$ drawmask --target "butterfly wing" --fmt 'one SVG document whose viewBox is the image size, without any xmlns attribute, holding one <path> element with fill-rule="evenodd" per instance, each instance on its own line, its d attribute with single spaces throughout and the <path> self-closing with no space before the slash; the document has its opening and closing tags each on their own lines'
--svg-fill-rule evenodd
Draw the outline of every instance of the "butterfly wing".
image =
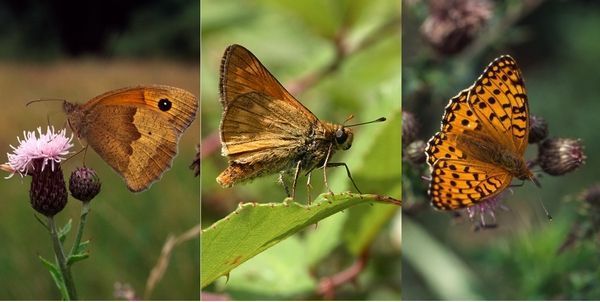
<svg viewBox="0 0 600 302">
<path fill-rule="evenodd" d="M 426 148 L 427 160 L 432 172 L 429 194 L 433 203 L 437 208 L 449 210 L 470 206 L 500 193 L 510 184 L 513 176 L 506 169 L 477 159 L 469 154 L 469 150 L 463 148 L 456 142 L 460 135 L 476 135 L 491 143 L 500 145 L 509 152 L 522 156 L 527 146 L 528 132 L 528 106 L 523 81 L 515 60 L 508 56 L 502 56 L 493 61 L 474 84 L 451 99 L 445 110 L 440 131 L 430 139 Z"/>
<path fill-rule="evenodd" d="M 234 44 L 229 46 L 226 50 L 223 57 L 221 66 L 220 89 L 220 95 L 223 106 L 226 107 L 233 101 L 243 94 L 255 92 L 268 96 L 272 99 L 283 100 L 290 103 L 295 109 L 294 112 L 302 114 L 302 117 L 313 121 L 317 119 L 309 110 L 294 98 L 264 66 L 251 52 L 242 46 Z"/>
<path fill-rule="evenodd" d="M 492 62 L 469 90 L 468 101 L 469 105 L 481 123 L 483 128 L 504 146 L 514 153 L 522 155 L 527 147 L 529 127 L 529 112 L 526 91 L 521 73 L 515 60 L 507 54 L 496 59 Z"/>
<path fill-rule="evenodd" d="M 226 50 L 222 61 L 220 86 L 221 90 L 221 101 L 224 107 L 220 130 L 222 146 L 222 154 L 229 157 L 230 165 L 216 180 L 224 186 L 230 186 L 234 183 L 250 179 L 260 175 L 272 173 L 287 169 L 290 162 L 290 154 L 295 154 L 297 149 L 305 146 L 305 141 L 319 124 L 318 118 L 292 96 L 259 61 L 251 52 L 239 45 L 231 45 Z"/>
<path fill-rule="evenodd" d="M 167 170 L 171 167 L 172 161 L 177 152 L 177 144 L 182 134 L 189 126 L 194 119 L 198 106 L 198 101 L 195 96 L 185 90 L 173 87 L 155 85 L 124 88 L 106 93 L 95 98 L 80 107 L 84 118 L 80 123 L 77 131 L 100 156 L 104 160 L 125 179 L 127 185 L 130 190 L 136 192 L 145 190 Z"/>
</svg>

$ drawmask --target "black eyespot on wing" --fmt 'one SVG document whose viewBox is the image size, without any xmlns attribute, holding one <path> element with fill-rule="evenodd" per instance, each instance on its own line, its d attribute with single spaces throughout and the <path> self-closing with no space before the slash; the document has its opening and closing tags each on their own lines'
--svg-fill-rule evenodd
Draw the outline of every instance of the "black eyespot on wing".
<svg viewBox="0 0 600 302">
<path fill-rule="evenodd" d="M 158 107 L 161 111 L 165 111 L 165 112 L 171 109 L 172 105 L 172 103 L 169 99 L 165 98 L 161 98 L 158 103 Z"/>
</svg>

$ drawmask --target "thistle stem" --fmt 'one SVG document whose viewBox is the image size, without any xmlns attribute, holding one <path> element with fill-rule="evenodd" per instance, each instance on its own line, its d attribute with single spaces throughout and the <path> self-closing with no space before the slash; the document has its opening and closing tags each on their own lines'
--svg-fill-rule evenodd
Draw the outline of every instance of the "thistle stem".
<svg viewBox="0 0 600 302">
<path fill-rule="evenodd" d="M 48 217 L 48 225 L 52 239 L 56 258 L 59 265 L 65 286 L 66 286 L 69 297 L 65 297 L 71 300 L 77 300 L 77 296 L 76 291 L 74 284 L 64 251 L 61 243 L 59 237 L 53 217 Z"/>
<path fill-rule="evenodd" d="M 69 256 L 73 256 L 74 254 L 79 253 L 79 248 L 83 234 L 85 225 L 87 221 L 87 217 L 89 213 L 90 209 L 90 202 L 82 202 L 82 206 L 79 225 L 75 240 L 74 242 L 70 253 Z"/>
</svg>

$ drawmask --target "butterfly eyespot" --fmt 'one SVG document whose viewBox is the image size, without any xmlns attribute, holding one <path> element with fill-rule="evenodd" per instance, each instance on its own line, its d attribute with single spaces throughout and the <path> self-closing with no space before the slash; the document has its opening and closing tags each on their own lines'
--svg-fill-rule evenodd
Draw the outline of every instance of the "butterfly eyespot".
<svg viewBox="0 0 600 302">
<path fill-rule="evenodd" d="M 172 105 L 172 103 L 169 99 L 165 98 L 161 99 L 160 99 L 158 103 L 158 106 L 161 111 L 165 111 L 165 112 L 171 109 Z"/>
</svg>

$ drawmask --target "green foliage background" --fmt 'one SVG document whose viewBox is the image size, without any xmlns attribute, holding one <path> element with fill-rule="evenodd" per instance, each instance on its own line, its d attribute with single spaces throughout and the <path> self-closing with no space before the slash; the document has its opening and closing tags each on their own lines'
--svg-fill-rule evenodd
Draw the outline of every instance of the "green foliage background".
<svg viewBox="0 0 600 302">
<path fill-rule="evenodd" d="M 151 35 L 134 34 L 141 26 L 136 20 L 145 20 L 145 16 L 175 13 L 171 11 L 162 11 L 163 6 L 156 5 L 157 10 L 152 12 L 148 7 L 132 13 L 132 19 L 124 32 L 139 39 L 128 39 L 127 44 L 137 43 L 135 48 L 148 50 L 155 49 L 151 56 L 118 50 L 125 47 L 116 34 L 100 52 L 92 52 L 83 57 L 73 58 L 55 43 L 34 45 L 27 36 L 28 32 L 22 27 L 5 26 L 0 33 L 0 103 L 3 107 L 0 122 L 0 154 L 12 151 L 9 145 L 17 146 L 17 136 L 23 137 L 23 130 L 31 131 L 50 124 L 59 129 L 67 127 L 60 103 L 48 102 L 25 107 L 25 102 L 40 98 L 64 98 L 72 101 L 83 102 L 106 91 L 131 85 L 156 83 L 178 86 L 198 95 L 200 88 L 198 56 L 190 57 L 184 54 L 175 57 L 166 49 L 170 43 L 159 43 L 163 36 L 158 31 Z M 143 295 L 148 276 L 158 259 L 163 245 L 170 234 L 178 235 L 199 224 L 199 181 L 188 167 L 194 158 L 199 137 L 199 121 L 195 121 L 180 141 L 178 154 L 171 169 L 146 192 L 135 194 L 129 192 L 121 178 L 90 149 L 87 153 L 86 165 L 97 170 L 102 182 L 102 191 L 92 202 L 92 209 L 83 238 L 90 239 L 90 258 L 74 265 L 73 274 L 80 298 L 93 300 L 116 299 L 113 293 L 116 282 L 130 284 L 138 298 Z M 0 254 L 0 300 L 55 300 L 61 298 L 48 272 L 38 259 L 38 255 L 53 260 L 52 244 L 46 230 L 37 222 L 29 203 L 29 177 L 22 179 L 17 175 L 0 181 L 2 200 L 0 204 L 0 239 L 2 243 Z M 199 273 L 199 238 L 176 247 L 164 277 L 158 284 L 151 299 L 197 300 L 200 289 L 197 280 Z M 172 23 L 166 18 L 152 18 L 154 27 L 161 23 L 165 32 L 172 25 L 180 30 L 187 28 L 191 44 L 199 45 L 199 1 L 188 1 L 176 14 L 187 15 Z M 80 203 L 70 198 L 66 209 L 55 217 L 61 226 L 73 217 L 74 227 L 79 220 Z M 66 161 L 62 166 L 67 180 L 74 167 L 82 165 L 82 155 Z M 52 23 L 37 30 L 47 30 L 48 39 L 56 38 L 52 33 L 56 25 Z M 15 24 L 27 23 L 28 19 L 3 18 L 1 22 Z M 41 9 L 34 12 L 42 20 L 48 20 L 50 11 Z M 75 137 L 73 151 L 79 151 L 82 145 Z M 69 249 L 75 234 L 74 230 L 67 239 Z M 9 38 L 14 43 L 5 43 Z M 17 50 L 29 48 L 27 52 Z"/>
<path fill-rule="evenodd" d="M 588 156 L 586 164 L 575 172 L 559 177 L 543 175 L 541 191 L 529 183 L 517 188 L 505 203 L 511 211 L 498 210 L 498 229 L 473 232 L 471 223 L 454 221 L 448 213 L 438 212 L 429 207 L 425 182 L 419 178 L 428 171 L 425 167 L 405 166 L 404 189 L 405 193 L 403 299 L 459 299 L 507 300 L 600 299 L 598 245 L 592 241 L 581 241 L 562 254 L 556 253 L 575 222 L 588 223 L 589 217 L 580 215 L 582 203 L 577 196 L 585 188 L 597 183 L 600 144 L 597 138 L 599 104 L 598 97 L 600 40 L 596 39 L 600 21 L 600 6 L 594 1 L 498 1 L 489 25 L 493 35 L 486 31 L 476 43 L 483 43 L 479 50 L 469 49 L 456 56 L 445 57 L 436 55 L 420 36 L 419 27 L 428 13 L 425 2 L 406 2 L 404 8 L 403 41 L 403 104 L 406 109 L 416 114 L 421 124 L 421 139 L 428 140 L 438 129 L 444 107 L 450 98 L 471 84 L 493 58 L 506 54 L 512 55 L 520 65 L 528 92 L 531 113 L 545 118 L 549 122 L 550 136 L 581 138 Z M 523 3 L 542 4 L 508 24 L 507 16 L 523 10 Z M 554 218 L 551 223 L 547 220 L 539 204 L 541 198 Z M 526 158 L 533 159 L 537 152 L 535 146 L 531 146 Z"/>
<path fill-rule="evenodd" d="M 203 149 L 202 184 L 202 223 L 205 228 L 234 210 L 239 202 L 281 202 L 285 196 L 283 188 L 276 183 L 277 176 L 270 176 L 228 189 L 221 188 L 214 180 L 228 162 L 221 156 L 218 129 L 222 111 L 218 95 L 219 68 L 223 52 L 228 45 L 236 43 L 250 49 L 286 87 L 303 77 L 323 69 L 333 60 L 335 53 L 333 39 L 343 31 L 344 40 L 352 47 L 372 34 L 374 30 L 386 23 L 396 21 L 363 49 L 347 57 L 336 70 L 296 97 L 321 119 L 341 124 L 351 113 L 355 115 L 355 121 L 368 121 L 385 115 L 388 119 L 385 123 L 356 127 L 352 149 L 335 154 L 334 159 L 348 164 L 359 187 L 365 192 L 391 195 L 398 198 L 401 192 L 400 129 L 400 3 L 396 1 L 258 1 L 210 1 L 202 3 L 202 127 Z M 346 284 L 336 291 L 336 299 L 400 299 L 400 275 L 399 240 L 400 212 L 398 207 L 378 204 L 365 204 L 337 214 L 278 244 L 231 271 L 228 283 L 223 277 L 204 289 L 207 293 L 225 294 L 235 299 L 316 299 L 319 278 L 331 275 L 351 265 L 359 253 L 368 248 L 371 252 L 367 268 L 359 276 L 359 288 Z M 339 193 L 351 189 L 344 170 L 329 169 L 330 184 L 334 192 Z M 325 191 L 320 170 L 312 174 L 313 196 Z M 306 201 L 305 177 L 299 180 L 297 199 L 301 203 Z"/>
</svg>

